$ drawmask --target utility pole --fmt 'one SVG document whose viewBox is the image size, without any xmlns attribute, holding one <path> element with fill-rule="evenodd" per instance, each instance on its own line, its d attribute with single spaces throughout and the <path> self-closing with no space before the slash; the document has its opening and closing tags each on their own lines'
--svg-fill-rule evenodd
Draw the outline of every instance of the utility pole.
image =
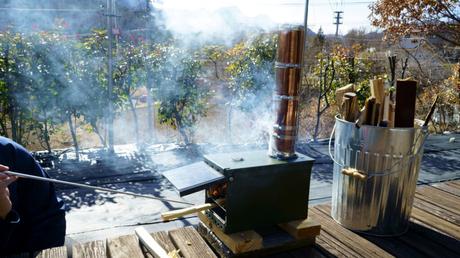
<svg viewBox="0 0 460 258">
<path fill-rule="evenodd" d="M 148 119 L 147 118 L 148 125 L 148 139 L 149 143 L 156 143 L 155 124 L 155 114 L 153 96 L 152 92 L 154 83 L 153 78 L 152 69 L 149 64 L 146 68 L 146 72 L 147 78 L 146 83 L 147 83 L 146 87 L 147 91 L 147 103 L 148 109 L 147 107 Z M 151 22 L 151 13 L 150 15 L 151 10 L 149 5 L 150 1 L 146 0 L 145 13 L 145 25 L 146 23 L 144 34 L 145 40 L 144 45 L 149 51 L 151 48 L 152 43 L 149 37 L 149 26 L 152 26 Z"/>
<path fill-rule="evenodd" d="M 302 61 L 301 66 L 301 74 L 300 79 L 301 77 L 301 82 L 300 82 L 302 85 L 302 79 L 306 73 L 305 60 L 305 56 L 307 52 L 308 47 L 307 43 L 308 43 L 307 37 L 308 39 L 308 24 L 309 4 L 309 0 L 305 0 L 304 20 L 304 40 Z M 307 99 L 310 95 L 310 88 L 308 83 L 307 86 Z M 297 126 L 296 138 L 299 139 L 298 127 Z M 298 116 L 297 119 L 297 124 L 300 124 L 300 116 Z"/>
<path fill-rule="evenodd" d="M 113 19 L 115 15 L 113 5 L 113 0 L 107 0 L 107 24 L 108 46 L 108 72 L 107 76 L 108 84 L 107 92 L 108 102 L 107 126 L 108 136 L 107 135 L 108 140 L 108 144 L 109 152 L 113 152 L 114 150 L 113 118 Z"/>
<path fill-rule="evenodd" d="M 335 37 L 339 37 L 338 36 L 339 25 L 344 24 L 341 21 L 341 19 L 344 17 L 340 16 L 345 12 L 341 11 L 335 11 L 334 13 L 336 14 L 335 18 L 335 22 L 332 24 L 336 25 L 336 30 Z"/>
</svg>

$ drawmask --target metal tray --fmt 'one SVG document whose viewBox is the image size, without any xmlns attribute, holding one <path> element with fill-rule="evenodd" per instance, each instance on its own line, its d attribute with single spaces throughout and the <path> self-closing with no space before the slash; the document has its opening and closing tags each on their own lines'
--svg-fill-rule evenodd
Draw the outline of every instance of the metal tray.
<svg viewBox="0 0 460 258">
<path fill-rule="evenodd" d="M 177 190 L 180 196 L 184 196 L 207 188 L 212 185 L 220 183 L 225 181 L 225 177 L 220 173 L 212 168 L 204 162 L 199 162 L 189 165 L 185 166 L 164 172 L 163 176 L 167 178 Z"/>
</svg>

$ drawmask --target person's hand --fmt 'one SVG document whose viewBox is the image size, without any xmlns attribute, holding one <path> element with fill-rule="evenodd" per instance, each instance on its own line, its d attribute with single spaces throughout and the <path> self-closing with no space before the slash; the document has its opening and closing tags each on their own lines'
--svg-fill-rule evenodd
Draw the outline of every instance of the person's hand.
<svg viewBox="0 0 460 258">
<path fill-rule="evenodd" d="M 4 220 L 11 210 L 12 206 L 9 193 L 8 185 L 15 181 L 18 178 L 14 176 L 11 176 L 1 173 L 2 171 L 6 171 L 10 169 L 6 166 L 0 165 L 0 218 Z"/>
</svg>

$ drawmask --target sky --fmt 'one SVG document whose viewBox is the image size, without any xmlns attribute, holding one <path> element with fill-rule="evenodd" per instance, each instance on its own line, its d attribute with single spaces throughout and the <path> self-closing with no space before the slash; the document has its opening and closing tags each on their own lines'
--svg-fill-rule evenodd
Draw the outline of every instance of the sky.
<svg viewBox="0 0 460 258">
<path fill-rule="evenodd" d="M 192 15 L 194 11 L 198 13 L 204 9 L 208 11 L 212 11 L 227 7 L 236 7 L 241 11 L 243 15 L 250 17 L 264 16 L 269 18 L 276 23 L 281 24 L 289 23 L 294 24 L 303 24 L 305 9 L 305 0 L 163 0 L 163 3 L 159 5 L 162 9 L 169 10 L 185 10 Z M 351 29 L 356 28 L 364 28 L 368 30 L 376 29 L 371 27 L 368 17 L 370 13 L 368 6 L 376 0 L 309 0 L 308 27 L 315 32 L 321 27 L 326 34 L 334 34 L 336 29 L 334 23 L 334 11 L 343 11 L 343 24 L 339 28 L 339 34 L 344 34 Z"/>
</svg>

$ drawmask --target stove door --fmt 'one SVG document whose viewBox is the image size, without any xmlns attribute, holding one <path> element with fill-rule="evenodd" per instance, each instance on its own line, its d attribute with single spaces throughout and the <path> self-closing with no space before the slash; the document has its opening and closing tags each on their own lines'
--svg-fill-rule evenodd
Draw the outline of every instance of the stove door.
<svg viewBox="0 0 460 258">
<path fill-rule="evenodd" d="M 220 183 L 225 181 L 225 177 L 220 173 L 209 166 L 204 162 L 198 162 L 190 165 L 185 166 L 164 172 L 163 175 L 165 177 L 171 182 L 178 191 L 180 196 L 184 196 L 207 188 L 212 185 Z"/>
</svg>

